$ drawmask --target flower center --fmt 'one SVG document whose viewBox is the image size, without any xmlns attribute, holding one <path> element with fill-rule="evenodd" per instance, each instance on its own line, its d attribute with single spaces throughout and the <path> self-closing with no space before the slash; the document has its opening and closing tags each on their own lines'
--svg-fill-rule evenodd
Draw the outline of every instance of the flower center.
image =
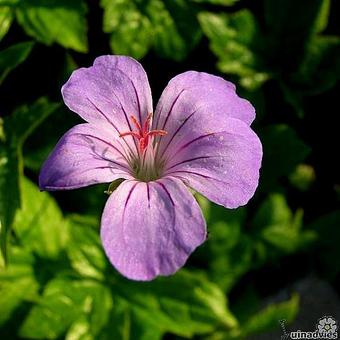
<svg viewBox="0 0 340 340">
<path fill-rule="evenodd" d="M 130 117 L 133 124 L 137 129 L 137 131 L 134 131 L 124 132 L 120 134 L 120 137 L 132 136 L 138 140 L 139 144 L 139 150 L 142 156 L 147 147 L 150 139 L 150 137 L 158 135 L 163 136 L 167 134 L 168 133 L 164 130 L 150 130 L 150 125 L 152 114 L 153 113 L 149 113 L 143 127 L 140 125 L 136 118 L 132 115 Z"/>
<path fill-rule="evenodd" d="M 154 180 L 160 178 L 163 168 L 162 164 L 158 164 L 155 159 L 154 147 L 151 142 L 153 136 L 163 136 L 168 133 L 164 130 L 150 130 L 152 114 L 151 112 L 147 117 L 143 125 L 141 126 L 137 119 L 133 116 L 130 117 L 131 121 L 137 130 L 135 130 L 121 133 L 119 137 L 123 138 L 127 136 L 131 136 L 137 140 L 138 144 L 138 157 L 132 157 L 130 165 L 133 171 L 135 178 L 146 182 Z"/>
</svg>

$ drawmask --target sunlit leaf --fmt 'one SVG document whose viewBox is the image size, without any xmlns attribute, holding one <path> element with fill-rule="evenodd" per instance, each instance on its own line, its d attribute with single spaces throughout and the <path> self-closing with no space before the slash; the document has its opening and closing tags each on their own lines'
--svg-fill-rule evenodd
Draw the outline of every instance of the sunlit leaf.
<svg viewBox="0 0 340 340">
<path fill-rule="evenodd" d="M 9 231 L 13 221 L 16 211 L 20 206 L 20 177 L 23 171 L 22 152 L 22 148 L 23 144 L 27 138 L 42 121 L 48 117 L 60 105 L 55 103 L 49 103 L 45 98 L 41 98 L 30 106 L 23 106 L 19 108 L 11 115 L 4 118 L 4 125 L 5 141 L 0 142 L 0 217 L 2 225 L 0 232 L 0 237 L 1 249 L 5 262 L 7 258 L 7 242 Z"/>
<path fill-rule="evenodd" d="M 4 50 L 0 51 L 0 85 L 8 74 L 13 69 L 26 60 L 30 53 L 34 45 L 33 42 L 23 42 L 9 47 Z"/>
<path fill-rule="evenodd" d="M 126 0 L 121 1 L 109 0 L 101 0 L 101 4 L 104 9 L 104 16 L 103 27 L 104 31 L 112 34 L 110 39 L 112 51 L 118 54 L 128 54 L 140 59 L 147 53 L 150 48 L 153 48 L 159 56 L 179 61 L 183 59 L 188 53 L 197 43 L 200 37 L 200 32 L 195 10 L 192 6 L 183 0 L 147 0 L 143 2 Z"/>
<path fill-rule="evenodd" d="M 277 328 L 280 320 L 284 320 L 287 322 L 293 321 L 298 312 L 299 304 L 299 299 L 298 295 L 294 294 L 290 299 L 290 300 L 274 304 L 270 304 L 265 308 L 247 320 L 244 324 L 242 328 L 242 335 L 245 336 L 252 334 L 260 333 L 266 331 Z"/>
<path fill-rule="evenodd" d="M 272 246 L 284 252 L 290 253 L 308 245 L 316 239 L 315 231 L 302 229 L 302 219 L 303 215 L 301 210 L 298 210 L 294 215 L 291 211 L 283 195 L 277 193 L 269 196 L 260 207 L 253 218 L 252 225 L 253 230 L 259 232 L 261 238 Z"/>
<path fill-rule="evenodd" d="M 100 335 L 100 339 L 107 340 L 115 339 L 128 340 L 162 340 L 165 332 L 163 328 L 162 324 L 157 323 L 146 313 L 141 309 L 135 308 L 125 300 L 115 295 L 114 302 L 114 307 L 111 314 L 111 318 L 103 330 Z"/>
<path fill-rule="evenodd" d="M 128 302 L 131 306 L 133 313 L 141 313 L 149 323 L 159 327 L 165 331 L 188 337 L 194 334 L 201 334 L 210 332 L 215 328 L 219 326 L 229 329 L 237 327 L 237 321 L 227 308 L 227 302 L 224 293 L 214 284 L 198 275 L 182 270 L 172 277 L 164 278 L 160 278 L 152 282 L 146 283 L 138 283 L 120 279 L 117 284 L 113 286 L 113 290 L 119 291 L 119 296 Z"/>
<path fill-rule="evenodd" d="M 10 319 L 15 310 L 25 301 L 33 301 L 38 295 L 38 291 L 39 285 L 34 276 L 34 273 L 31 264 L 33 259 L 28 253 L 16 247 L 17 248 L 13 248 L 11 260 L 11 265 L 4 269 L 0 270 L 0 326 Z"/>
<path fill-rule="evenodd" d="M 205 12 L 199 14 L 199 20 L 204 32 L 210 40 L 210 46 L 212 50 L 219 58 L 218 67 L 222 72 L 239 75 L 241 84 L 246 88 L 254 90 L 271 76 L 265 70 L 261 71 L 263 62 L 261 55 L 264 47 L 264 42 L 258 25 L 254 17 L 250 11 L 243 10 L 232 14 L 217 14 Z"/>
<path fill-rule="evenodd" d="M 231 6 L 235 4 L 239 0 L 191 0 L 192 2 L 203 3 L 207 3 L 216 5 L 220 5 Z"/>
<path fill-rule="evenodd" d="M 74 328 L 79 326 L 79 320 L 82 316 L 87 323 L 89 335 L 96 336 L 108 320 L 110 311 L 112 307 L 111 295 L 108 288 L 94 281 L 78 280 L 73 280 L 66 278 L 56 278 L 49 283 L 45 289 L 42 297 L 37 305 L 33 307 L 22 325 L 20 329 L 20 336 L 38 339 L 56 338 L 68 330 L 75 332 Z"/>
<path fill-rule="evenodd" d="M 68 237 L 68 225 L 55 201 L 48 193 L 40 192 L 37 186 L 27 179 L 22 177 L 21 184 L 21 190 L 22 204 L 20 209 L 17 213 L 13 225 L 14 231 L 21 241 L 21 245 L 36 252 L 40 256 L 46 258 L 56 258 L 61 250 L 65 247 Z"/>
<path fill-rule="evenodd" d="M 17 20 L 25 30 L 27 34 L 33 37 L 37 40 L 48 45 L 56 42 L 67 48 L 70 48 L 80 52 L 87 52 L 87 28 L 85 16 L 87 11 L 87 7 L 85 1 L 81 0 L 37 0 L 33 1 L 29 0 L 21 0 L 15 7 Z"/>
<path fill-rule="evenodd" d="M 99 221 L 95 219 L 82 217 L 80 216 L 74 215 L 69 217 L 71 238 L 70 242 L 69 242 L 67 251 L 73 268 L 85 277 L 90 277 L 99 279 L 103 279 L 105 270 L 108 264 L 108 262 L 103 252 L 101 244 L 98 235 L 98 230 L 93 227 L 98 225 Z"/>
<path fill-rule="evenodd" d="M 7 33 L 10 27 L 13 20 L 13 15 L 12 11 L 9 7 L 3 6 L 5 7 L 0 7 L 0 42 L 2 39 Z"/>
<path fill-rule="evenodd" d="M 323 0 L 320 8 L 319 13 L 316 19 L 314 24 L 314 28 L 316 33 L 320 33 L 325 30 L 328 24 L 329 14 L 330 14 L 331 0 Z"/>
</svg>

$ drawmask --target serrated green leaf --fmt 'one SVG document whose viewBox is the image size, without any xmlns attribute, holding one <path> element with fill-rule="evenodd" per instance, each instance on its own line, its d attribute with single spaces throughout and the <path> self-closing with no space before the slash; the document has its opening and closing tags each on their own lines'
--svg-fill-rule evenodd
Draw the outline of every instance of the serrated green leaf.
<svg viewBox="0 0 340 340">
<path fill-rule="evenodd" d="M 284 196 L 278 193 L 276 194 L 271 194 L 262 204 L 253 218 L 252 225 L 253 231 L 256 231 L 260 233 L 260 237 L 267 243 L 281 251 L 289 253 L 293 252 L 310 244 L 316 239 L 316 234 L 311 230 L 301 230 L 303 213 L 302 210 L 297 210 L 294 216 L 288 205 Z"/>
<path fill-rule="evenodd" d="M 25 42 L 19 43 L 11 46 L 0 52 L 0 84 L 2 83 L 10 71 L 26 60 L 30 53 L 34 45 L 34 42 Z"/>
<path fill-rule="evenodd" d="M 113 0 L 102 0 L 101 5 L 104 10 L 104 16 L 103 27 L 104 31 L 111 34 L 110 40 L 112 51 L 118 54 L 129 54 L 136 58 L 142 58 L 152 46 L 159 56 L 179 61 L 183 59 L 188 53 L 197 43 L 200 37 L 200 33 L 195 10 L 183 0 L 148 0 L 143 2 L 126 0 L 117 1 Z"/>
<path fill-rule="evenodd" d="M 172 277 L 164 278 L 160 278 L 152 282 L 144 283 L 137 283 L 130 281 L 120 279 L 113 287 L 114 291 L 119 292 L 119 296 L 129 303 L 134 312 L 142 313 L 147 318 L 149 323 L 160 326 L 163 331 L 168 331 L 183 336 L 190 336 L 210 332 L 215 328 L 219 326 L 228 329 L 237 327 L 237 321 L 227 308 L 227 303 L 224 294 L 217 286 L 198 275 L 182 270 Z"/>
<path fill-rule="evenodd" d="M 13 15 L 12 10 L 8 7 L 7 7 L 3 6 L 5 7 L 0 7 L 0 42 L 2 39 L 7 33 L 10 27 L 13 20 Z"/>
<path fill-rule="evenodd" d="M 250 11 L 246 10 L 242 10 L 232 14 L 218 14 L 203 12 L 199 14 L 199 20 L 204 33 L 206 34 L 210 41 L 210 46 L 212 50 L 219 58 L 218 67 L 222 72 L 238 75 L 240 78 L 240 83 L 245 87 L 249 89 L 254 90 L 267 80 L 271 76 L 265 70 L 261 71 L 263 62 L 261 55 L 261 51 L 264 44 L 259 27 L 254 17 Z"/>
<path fill-rule="evenodd" d="M 31 107 L 23 106 L 19 108 L 11 115 L 4 118 L 4 125 L 5 141 L 0 142 L 0 218 L 2 225 L 0 232 L 0 239 L 1 249 L 5 262 L 7 259 L 7 242 L 9 231 L 13 222 L 16 210 L 20 207 L 20 177 L 23 171 L 22 152 L 22 148 L 23 144 L 27 138 L 41 122 L 59 106 L 59 104 L 53 103 L 49 103 L 44 97 L 35 102 Z"/>
<path fill-rule="evenodd" d="M 86 320 L 86 326 L 88 323 L 88 335 L 94 338 L 101 330 L 108 320 L 110 311 L 112 307 L 112 303 L 110 291 L 104 286 L 94 281 L 78 280 L 73 280 L 66 278 L 56 278 L 48 284 L 39 303 L 33 307 L 22 325 L 20 329 L 20 336 L 38 339 L 47 339 L 56 338 L 68 331 L 69 333 L 75 332 L 74 328 L 79 326 L 79 320 Z"/>
<path fill-rule="evenodd" d="M 87 11 L 86 3 L 82 0 L 37 0 L 33 1 L 27 0 L 21 0 L 16 7 L 16 16 L 19 23 L 24 29 L 28 35 L 32 36 L 37 40 L 48 45 L 56 42 L 67 48 L 70 48 L 80 52 L 87 52 L 88 48 L 87 43 L 87 28 L 85 16 Z"/>
</svg>

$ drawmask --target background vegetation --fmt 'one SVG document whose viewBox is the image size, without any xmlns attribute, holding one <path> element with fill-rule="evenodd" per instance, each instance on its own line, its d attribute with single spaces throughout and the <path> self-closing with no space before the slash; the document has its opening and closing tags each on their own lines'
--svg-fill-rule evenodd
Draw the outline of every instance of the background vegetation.
<svg viewBox="0 0 340 340">
<path fill-rule="evenodd" d="M 278 319 L 293 320 L 299 310 L 299 296 L 293 289 L 295 282 L 312 274 L 327 281 L 339 292 L 340 274 L 340 201 L 338 125 L 336 119 L 339 112 L 340 42 L 336 13 L 336 1 L 326 0 L 100 0 L 0 0 L 0 210 L 1 232 L 0 307 L 0 339 L 123 339 L 144 340 L 194 338 L 216 340 L 221 339 L 243 339 L 278 326 Z M 155 99 L 167 83 L 177 73 L 192 69 L 218 74 L 238 84 L 238 93 L 252 101 L 257 111 L 257 119 L 253 126 L 263 142 L 264 156 L 261 181 L 255 197 L 246 207 L 228 211 L 197 196 L 208 221 L 209 239 L 176 275 L 146 283 L 128 281 L 116 273 L 104 256 L 98 235 L 100 214 L 106 200 L 105 185 L 67 192 L 43 193 L 37 189 L 37 177 L 42 163 L 63 133 L 80 120 L 76 115 L 68 111 L 61 101 L 60 89 L 74 68 L 91 65 L 96 56 L 109 53 L 130 55 L 141 60 L 148 73 Z M 264 301 L 283 290 L 287 292 L 267 305 Z M 328 311 L 320 308 L 320 317 Z"/>
</svg>

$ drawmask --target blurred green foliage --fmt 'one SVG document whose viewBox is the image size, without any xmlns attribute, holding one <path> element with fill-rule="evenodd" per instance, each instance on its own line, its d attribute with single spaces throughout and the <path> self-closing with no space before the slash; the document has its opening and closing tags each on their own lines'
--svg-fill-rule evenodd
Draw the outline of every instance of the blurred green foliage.
<svg viewBox="0 0 340 340">
<path fill-rule="evenodd" d="M 310 257 L 313 271 L 336 286 L 340 278 L 339 230 L 340 218 L 338 187 L 334 174 L 332 158 L 326 157 L 324 148 L 335 149 L 323 127 L 332 128 L 335 112 L 328 113 L 326 103 L 337 90 L 340 73 L 340 38 L 332 23 L 335 0 L 262 0 L 255 4 L 232 0 L 104 0 L 97 2 L 82 0 L 0 0 L 0 254 L 0 339 L 61 339 L 163 339 L 198 338 L 211 340 L 242 339 L 277 327 L 280 319 L 293 320 L 299 311 L 299 296 L 295 293 L 274 303 L 264 304 L 265 299 L 290 286 L 307 272 L 294 264 Z M 241 94 L 252 101 L 258 111 L 255 129 L 263 142 L 264 154 L 260 185 L 254 198 L 247 206 L 234 210 L 226 210 L 195 194 L 207 220 L 209 235 L 207 242 L 194 253 L 185 268 L 173 276 L 146 283 L 129 281 L 117 274 L 104 255 L 99 237 L 99 220 L 106 197 L 106 186 L 93 187 L 63 194 L 41 193 L 37 186 L 37 176 L 42 163 L 61 135 L 79 120 L 62 106 L 59 88 L 75 68 L 89 65 L 96 55 L 110 53 L 130 55 L 143 61 L 150 75 L 152 87 L 166 84 L 169 76 L 193 68 L 218 74 L 235 82 Z M 32 90 L 21 87 L 33 73 L 39 80 L 45 72 L 50 79 L 36 90 L 31 78 Z M 279 273 L 288 278 L 279 284 L 265 271 Z"/>
</svg>

